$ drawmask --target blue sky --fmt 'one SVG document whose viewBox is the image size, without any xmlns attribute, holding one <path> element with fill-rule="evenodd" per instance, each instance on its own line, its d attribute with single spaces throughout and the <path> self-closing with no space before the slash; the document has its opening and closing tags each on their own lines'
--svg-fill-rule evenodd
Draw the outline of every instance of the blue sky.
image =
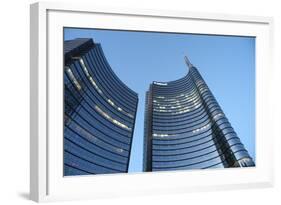
<svg viewBox="0 0 281 205">
<path fill-rule="evenodd" d="M 248 151 L 255 161 L 255 38 L 251 37 L 222 36 L 208 35 L 178 34 L 168 33 L 146 32 L 118 31 L 106 30 L 66 28 L 64 35 L 65 40 L 77 38 L 93 38 L 94 42 L 100 43 L 107 59 L 111 67 L 121 80 L 132 89 L 139 94 L 139 101 L 131 154 L 131 158 L 129 168 L 129 172 L 138 172 L 142 170 L 143 138 L 145 98 L 145 93 L 148 89 L 149 85 L 152 81 L 160 81 L 162 82 L 175 80 L 180 78 L 187 74 L 188 69 L 184 62 L 184 56 L 187 55 L 191 62 L 199 71 L 217 100 L 238 135 Z"/>
</svg>

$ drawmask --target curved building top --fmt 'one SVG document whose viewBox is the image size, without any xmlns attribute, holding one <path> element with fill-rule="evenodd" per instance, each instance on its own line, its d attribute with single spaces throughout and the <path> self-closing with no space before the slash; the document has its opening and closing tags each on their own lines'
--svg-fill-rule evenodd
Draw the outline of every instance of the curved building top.
<svg viewBox="0 0 281 205">
<path fill-rule="evenodd" d="M 191 63 L 189 60 L 187 56 L 185 56 L 184 59 L 186 64 L 188 68 L 188 73 L 183 77 L 176 80 L 168 81 L 167 82 L 153 81 L 153 83 L 151 84 L 162 86 L 171 86 L 187 79 L 185 78 L 188 78 L 188 74 L 189 76 L 191 71 L 192 70 L 196 69 Z"/>
<path fill-rule="evenodd" d="M 75 57 L 87 52 L 88 51 L 94 47 L 96 47 L 99 51 L 101 55 L 101 56 L 105 62 L 106 65 L 110 71 L 110 72 L 118 81 L 124 88 L 130 90 L 128 91 L 132 93 L 132 95 L 138 95 L 138 93 L 137 93 L 126 85 L 115 73 L 109 64 L 105 56 L 101 46 L 100 43 L 96 43 L 90 38 L 77 38 L 73 40 L 68 40 L 64 41 L 64 59 L 65 65 L 66 65 L 72 62 Z"/>
</svg>

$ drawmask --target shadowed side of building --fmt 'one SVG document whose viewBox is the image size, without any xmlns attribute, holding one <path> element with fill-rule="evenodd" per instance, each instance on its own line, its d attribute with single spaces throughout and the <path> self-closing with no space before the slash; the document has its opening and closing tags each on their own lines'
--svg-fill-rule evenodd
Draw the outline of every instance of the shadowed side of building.
<svg viewBox="0 0 281 205">
<path fill-rule="evenodd" d="M 127 173 L 128 169 L 137 108 L 138 102 L 138 98 L 137 94 L 125 85 L 116 75 L 111 68 L 105 57 L 100 44 L 94 43 L 92 39 L 75 39 L 64 42 L 64 141 L 64 176 L 77 175 L 97 174 L 120 173 Z"/>
</svg>

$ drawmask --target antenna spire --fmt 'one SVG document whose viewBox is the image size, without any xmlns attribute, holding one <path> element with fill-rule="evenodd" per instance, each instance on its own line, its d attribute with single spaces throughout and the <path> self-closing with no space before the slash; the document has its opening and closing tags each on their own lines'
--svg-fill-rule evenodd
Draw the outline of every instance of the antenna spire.
<svg viewBox="0 0 281 205">
<path fill-rule="evenodd" d="M 193 66 L 189 60 L 187 56 L 184 57 L 186 65 L 190 68 L 194 67 Z"/>
</svg>

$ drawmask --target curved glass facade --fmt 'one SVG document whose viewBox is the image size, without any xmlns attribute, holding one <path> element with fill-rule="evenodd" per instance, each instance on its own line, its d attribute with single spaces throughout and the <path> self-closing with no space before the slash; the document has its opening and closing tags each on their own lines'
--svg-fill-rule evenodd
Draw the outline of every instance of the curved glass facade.
<svg viewBox="0 0 281 205">
<path fill-rule="evenodd" d="M 74 175 L 120 173 L 128 172 L 128 168 L 136 115 L 138 100 L 137 94 L 126 86 L 115 74 L 112 70 L 105 57 L 100 44 L 95 43 L 90 39 L 77 39 L 64 42 L 64 58 L 65 62 L 64 71 L 64 176 Z"/>
<path fill-rule="evenodd" d="M 232 167 L 242 167 L 255 166 L 254 162 L 243 145 L 214 97 L 199 72 L 186 58 L 186 62 L 189 68 L 188 74 L 184 77 L 178 80 L 169 82 L 153 82 L 150 86 L 149 90 L 146 94 L 146 102 L 145 125 L 144 148 L 143 171 L 149 171 L 180 170 L 189 169 L 221 168 Z"/>
</svg>

